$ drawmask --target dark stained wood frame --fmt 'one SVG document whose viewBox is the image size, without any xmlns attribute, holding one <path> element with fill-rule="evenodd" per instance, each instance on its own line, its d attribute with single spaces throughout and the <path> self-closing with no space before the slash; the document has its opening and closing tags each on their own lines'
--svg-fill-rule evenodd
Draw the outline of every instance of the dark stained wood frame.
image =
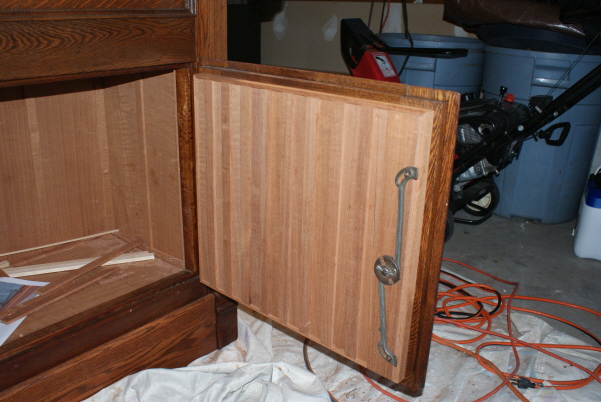
<svg viewBox="0 0 601 402">
<path fill-rule="evenodd" d="M 155 367 L 174 368 L 183 366 L 201 354 L 214 350 L 215 340 L 215 317 L 212 311 L 214 303 L 214 294 L 209 294 L 130 331 L 73 357 L 69 360 L 22 382 L 0 393 L 0 399 L 5 400 L 24 401 L 79 400 L 92 395 L 105 386 L 140 370 Z M 152 353 L 158 349 L 162 353 Z"/>
<path fill-rule="evenodd" d="M 91 0 L 59 0 L 46 4 L 45 9 L 35 8 L 36 0 L 22 1 L 9 1 L 0 6 L 0 87 L 155 71 L 176 71 L 177 105 L 184 232 L 184 263 L 187 270 L 137 290 L 0 347 L 0 399 L 40 395 L 40 384 L 51 383 L 65 373 L 74 373 L 70 367 L 80 367 L 88 361 L 107 365 L 102 350 L 106 345 L 115 348 L 126 342 L 136 344 L 141 356 L 151 355 L 154 359 L 123 356 L 124 363 L 115 371 L 106 366 L 91 382 L 83 378 L 73 382 L 70 392 L 53 386 L 44 395 L 45 400 L 88 396 L 124 376 L 145 368 L 182 366 L 201 355 L 228 344 L 237 338 L 236 304 L 202 285 L 195 274 L 198 270 L 194 160 L 193 104 L 191 75 L 195 70 L 194 62 L 199 56 L 220 59 L 226 59 L 226 1 L 200 0 L 133 0 L 129 2 L 114 1 L 111 7 L 100 8 Z M 180 327 L 186 339 L 193 339 L 201 348 L 190 348 L 191 343 L 185 339 L 167 349 L 157 351 L 139 328 L 149 325 L 161 334 L 168 330 L 163 323 L 173 310 L 203 314 L 203 326 Z M 136 7 L 124 7 L 130 3 L 136 3 Z"/>
<path fill-rule="evenodd" d="M 417 106 L 425 107 L 422 97 L 439 101 L 436 107 L 427 102 L 435 113 L 435 125 L 439 131 L 432 145 L 433 154 L 438 155 L 430 169 L 428 181 L 433 213 L 423 217 L 424 230 L 421 241 L 426 248 L 418 279 L 418 289 L 413 302 L 415 317 L 411 324 L 411 343 L 405 377 L 400 386 L 402 392 L 419 396 L 424 386 L 432 329 L 435 298 L 441 258 L 446 214 L 434 212 L 446 210 L 451 171 L 453 141 L 459 98 L 451 93 L 420 88 L 399 86 L 321 73 L 227 62 L 226 17 L 227 2 L 223 0 L 185 0 L 185 8 L 180 0 L 137 0 L 138 8 L 95 8 L 92 0 L 58 0 L 54 9 L 38 10 L 16 8 L 18 0 L 10 0 L 0 10 L 0 87 L 101 76 L 154 71 L 176 71 L 177 104 L 184 231 L 184 258 L 187 271 L 141 289 L 11 343 L 10 348 L 0 347 L 0 361 L 8 368 L 34 361 L 36 352 L 57 348 L 57 356 L 46 365 L 41 362 L 33 365 L 14 380 L 0 381 L 0 389 L 13 385 L 27 377 L 43 375 L 52 366 L 92 351 L 115 336 L 125 336 L 137 327 L 156 318 L 152 309 L 141 308 L 137 320 L 124 313 L 132 306 L 158 306 L 160 294 L 168 297 L 170 306 L 189 303 L 190 292 L 197 292 L 196 297 L 215 297 L 216 348 L 229 343 L 237 336 L 235 303 L 219 295 L 208 295 L 209 289 L 177 291 L 198 272 L 198 238 L 194 167 L 193 74 L 204 66 L 221 67 L 224 75 L 236 76 L 237 72 L 254 73 L 257 80 L 311 89 L 311 82 L 329 84 L 336 93 L 344 94 L 359 90 L 370 90 L 375 98 L 403 96 Z M 94 328 L 114 323 L 116 329 L 105 338 L 95 336 Z M 58 347 L 65 338 L 83 336 L 74 346 Z M 75 3 L 83 6 L 69 11 L 57 7 Z M 165 8 L 151 8 L 158 3 L 172 5 Z M 126 316 L 134 323 L 128 327 Z"/>
<path fill-rule="evenodd" d="M 135 329 L 172 311 L 209 294 L 207 288 L 201 285 L 194 277 L 163 290 L 144 297 L 130 299 L 121 306 L 81 325 L 60 333 L 60 341 L 55 340 L 56 336 L 19 351 L 2 360 L 0 367 L 0 389 L 6 389 L 67 361 L 88 350 Z"/>
</svg>

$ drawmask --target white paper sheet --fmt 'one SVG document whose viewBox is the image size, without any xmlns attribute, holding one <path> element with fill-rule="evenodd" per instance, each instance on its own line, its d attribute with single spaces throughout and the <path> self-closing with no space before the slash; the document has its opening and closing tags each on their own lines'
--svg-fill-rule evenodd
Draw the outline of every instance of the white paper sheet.
<svg viewBox="0 0 601 402">
<path fill-rule="evenodd" d="M 27 317 L 24 317 L 10 324 L 4 324 L 0 322 L 0 345 L 2 345 L 10 336 L 23 321 Z M 39 287 L 47 285 L 49 282 L 30 281 L 16 278 L 4 277 L 0 277 L 0 282 L 9 283 L 18 285 L 29 286 L 39 286 Z"/>
<path fill-rule="evenodd" d="M 198 359 L 185 368 L 172 370 L 156 369 L 143 371 L 128 377 L 106 388 L 90 398 L 87 402 L 182 401 L 329 401 L 326 392 L 327 388 L 340 402 L 351 401 L 387 402 L 392 400 L 372 387 L 357 369 L 356 365 L 316 345 L 309 347 L 309 356 L 316 376 L 305 369 L 302 354 L 303 339 L 292 332 L 259 319 L 245 311 L 238 310 L 239 339 L 221 350 Z M 386 387 L 390 392 L 409 402 L 465 402 L 474 400 L 490 391 L 500 382 L 497 376 L 485 370 L 471 357 L 433 342 L 431 350 L 425 388 L 422 397 L 412 398 Z M 513 312 L 512 319 L 520 339 L 530 342 L 578 344 L 582 342 L 555 329 L 536 317 Z M 522 350 L 522 372 L 538 377 L 552 374 L 556 380 L 579 378 L 585 376 L 576 369 L 565 369 L 565 364 L 548 358 L 540 353 Z M 525 396 L 531 401 L 597 401 L 601 392 L 601 384 L 594 381 L 581 389 L 566 391 L 556 391 L 552 388 L 532 389 L 525 392 Z M 502 370 L 510 370 L 513 360 L 511 348 L 491 348 L 482 353 Z M 591 369 L 601 362 L 599 353 L 573 350 L 570 358 Z M 464 330 L 456 327 L 435 325 L 435 334 L 449 339 L 465 336 Z M 504 388 L 488 400 L 492 402 L 516 401 L 516 397 Z M 502 321 L 494 330 L 503 333 Z M 475 344 L 467 347 L 473 349 Z"/>
</svg>

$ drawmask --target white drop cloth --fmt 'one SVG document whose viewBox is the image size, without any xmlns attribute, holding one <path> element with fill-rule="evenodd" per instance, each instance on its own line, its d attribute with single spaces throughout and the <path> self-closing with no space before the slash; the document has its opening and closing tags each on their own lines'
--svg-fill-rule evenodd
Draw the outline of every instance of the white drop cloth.
<svg viewBox="0 0 601 402">
<path fill-rule="evenodd" d="M 171 370 L 163 369 L 146 370 L 121 380 L 89 398 L 89 402 L 121 401 L 125 402 L 182 401 L 212 402 L 221 401 L 253 402 L 258 401 L 329 401 L 326 388 L 340 401 L 359 401 L 382 402 L 392 400 L 372 387 L 357 370 L 356 365 L 318 346 L 309 347 L 309 357 L 317 377 L 305 369 L 302 354 L 303 339 L 288 330 L 273 326 L 244 311 L 238 310 L 239 339 L 227 347 L 198 359 L 185 368 Z M 399 392 L 390 391 L 407 401 L 432 402 L 463 402 L 472 401 L 485 394 L 500 382 L 497 376 L 485 370 L 471 357 L 433 342 L 430 355 L 426 385 L 423 395 L 418 398 L 410 398 Z M 561 344 L 583 344 L 579 340 L 558 331 L 536 317 L 512 312 L 515 335 L 524 341 Z M 536 377 L 551 376 L 558 380 L 584 378 L 585 374 L 572 367 L 531 350 L 519 348 L 522 361 L 520 374 Z M 601 385 L 594 381 L 580 390 L 556 391 L 552 388 L 530 389 L 524 394 L 529 400 L 538 402 L 601 401 Z M 492 361 L 503 371 L 511 370 L 513 358 L 509 348 L 491 347 L 483 351 L 483 356 Z M 594 369 L 601 361 L 601 354 L 587 351 L 565 351 L 561 354 L 590 369 Z M 436 325 L 434 333 L 448 339 L 460 339 L 467 331 L 454 327 Z M 503 389 L 489 400 L 493 402 L 512 401 L 518 400 L 509 390 Z M 503 328 L 495 326 L 494 331 L 503 332 Z M 464 345 L 472 351 L 476 345 Z"/>
</svg>

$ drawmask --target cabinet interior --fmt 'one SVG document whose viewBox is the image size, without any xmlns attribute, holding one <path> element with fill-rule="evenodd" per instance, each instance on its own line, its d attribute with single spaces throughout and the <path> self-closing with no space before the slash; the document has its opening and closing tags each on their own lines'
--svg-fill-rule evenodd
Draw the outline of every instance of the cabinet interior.
<svg viewBox="0 0 601 402">
<path fill-rule="evenodd" d="M 23 265 L 18 261 L 36 264 L 99 256 L 108 253 L 131 239 L 140 238 L 145 242 L 140 248 L 155 253 L 155 260 L 117 265 L 121 269 L 112 279 L 95 283 L 49 307 L 32 314 L 33 318 L 24 322 L 13 336 L 24 336 L 117 297 L 184 270 L 184 253 L 175 72 L 161 72 L 75 80 L 4 88 L 0 88 L 0 223 L 0 261 L 6 260 L 13 266 Z M 33 251 L 14 253 L 19 251 L 114 230 L 118 232 L 93 239 L 74 243 L 60 252 L 53 252 L 53 247 Z M 23 279 L 50 281 L 65 273 L 57 273 L 28 277 Z"/>
</svg>

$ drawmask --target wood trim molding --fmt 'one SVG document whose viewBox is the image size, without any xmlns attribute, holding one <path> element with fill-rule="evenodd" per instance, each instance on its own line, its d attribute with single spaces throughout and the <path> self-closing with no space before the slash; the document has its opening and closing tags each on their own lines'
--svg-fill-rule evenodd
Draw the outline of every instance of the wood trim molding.
<svg viewBox="0 0 601 402">
<path fill-rule="evenodd" d="M 177 113 L 178 118 L 179 155 L 181 190 L 184 245 L 184 262 L 187 269 L 197 274 L 199 269 L 198 264 L 199 259 L 198 242 L 197 202 L 196 198 L 195 151 L 194 120 L 192 115 L 193 111 L 193 98 L 192 94 L 193 86 L 192 73 L 190 67 L 176 70 Z"/>
<path fill-rule="evenodd" d="M 0 24 L 0 82 L 87 73 L 193 62 L 195 58 L 194 41 L 194 32 L 195 20 L 194 16 L 173 18 L 169 17 L 40 20 L 20 21 L 7 21 Z M 29 49 L 36 49 L 35 53 Z"/>
<path fill-rule="evenodd" d="M 196 30 L 196 55 L 200 58 L 204 58 L 222 60 L 227 60 L 227 4 L 226 0 L 197 0 L 197 8 L 196 13 L 197 17 Z"/>
<path fill-rule="evenodd" d="M 8 0 L 1 3 L 0 10 L 0 15 L 3 19 L 22 20 L 57 18 L 95 18 L 118 15 L 122 17 L 136 15 L 140 16 L 144 15 L 148 16 L 160 14 L 173 16 L 178 15 L 193 14 L 194 0 L 130 0 L 126 1 L 114 0 L 103 1 L 101 5 L 95 0 L 56 0 L 40 4 L 40 0 Z"/>
</svg>

